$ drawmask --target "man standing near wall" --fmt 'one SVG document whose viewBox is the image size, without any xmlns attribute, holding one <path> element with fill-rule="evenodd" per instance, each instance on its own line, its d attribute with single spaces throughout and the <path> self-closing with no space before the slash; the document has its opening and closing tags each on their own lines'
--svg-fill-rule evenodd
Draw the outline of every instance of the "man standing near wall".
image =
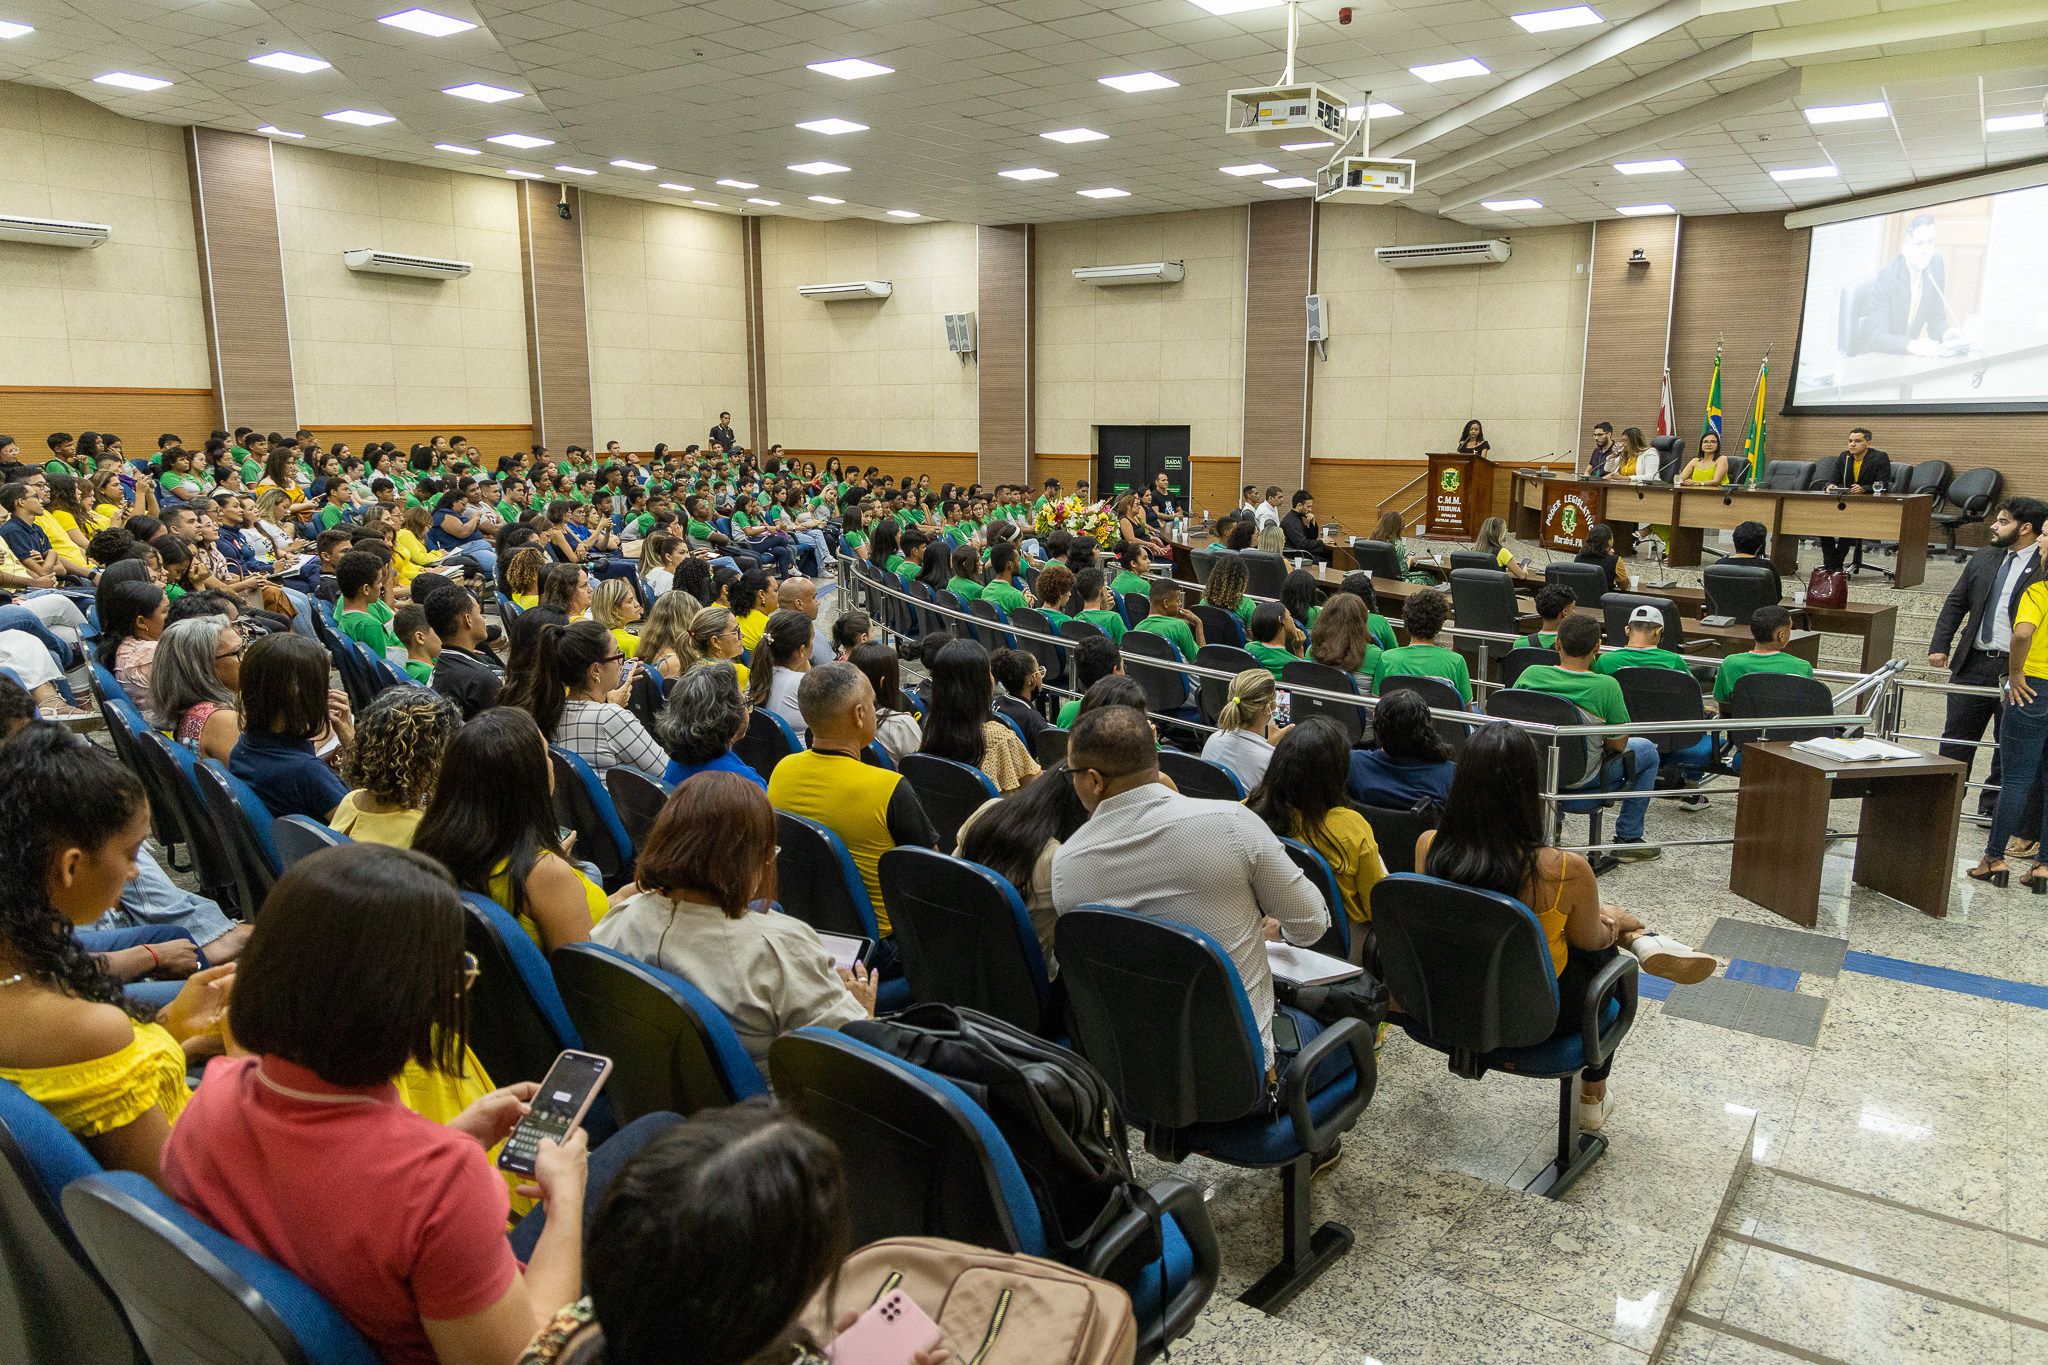
<svg viewBox="0 0 2048 1365">
<path fill-rule="evenodd" d="M 731 412 L 720 412 L 718 421 L 710 430 L 708 438 L 709 442 L 714 443 L 722 450 L 731 451 L 737 444 L 736 436 L 730 423 L 731 419 Z"/>
</svg>

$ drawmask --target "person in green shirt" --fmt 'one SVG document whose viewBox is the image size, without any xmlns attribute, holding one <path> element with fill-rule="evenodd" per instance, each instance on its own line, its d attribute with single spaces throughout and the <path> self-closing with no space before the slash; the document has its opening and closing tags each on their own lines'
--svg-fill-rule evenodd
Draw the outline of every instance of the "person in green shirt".
<svg viewBox="0 0 2048 1365">
<path fill-rule="evenodd" d="M 970 545 L 961 545 L 952 552 L 951 559 L 952 575 L 947 584 L 947 589 L 962 599 L 963 603 L 980 598 L 983 594 L 984 589 L 977 576 L 980 571 L 980 553 Z"/>
<path fill-rule="evenodd" d="M 318 528 L 322 530 L 332 529 L 344 521 L 349 510 L 347 503 L 349 490 L 347 484 L 339 478 L 330 478 L 325 490 L 325 500 L 317 517 Z"/>
<path fill-rule="evenodd" d="M 988 553 L 988 569 L 989 579 L 982 591 L 982 598 L 993 603 L 1006 613 L 1031 605 L 1030 600 L 1016 581 L 1019 564 L 1019 551 L 1014 543 L 1005 541 L 993 546 Z"/>
<path fill-rule="evenodd" d="M 1086 637 L 1077 644 L 1073 655 L 1076 685 L 1082 695 L 1068 699 L 1062 706 L 1056 718 L 1057 727 L 1070 729 L 1088 690 L 1102 678 L 1125 673 L 1121 654 L 1115 642 L 1099 637 Z"/>
<path fill-rule="evenodd" d="M 424 686 L 430 685 L 434 664 L 441 652 L 441 642 L 429 623 L 424 607 L 416 603 L 408 605 L 396 613 L 391 630 L 408 654 L 403 669 L 412 680 Z"/>
<path fill-rule="evenodd" d="M 1279 602 L 1268 602 L 1259 605 L 1252 618 L 1247 650 L 1278 682 L 1287 663 L 1299 660 L 1304 639 L 1299 627 Z"/>
<path fill-rule="evenodd" d="M 192 474 L 192 456 L 181 447 L 172 447 L 163 454 L 158 484 L 163 492 L 180 501 L 189 501 L 203 494 L 203 484 Z"/>
<path fill-rule="evenodd" d="M 1174 643 L 1184 661 L 1191 661 L 1205 642 L 1199 617 L 1184 609 L 1182 588 L 1178 582 L 1167 577 L 1150 581 L 1151 614 L 1139 621 L 1132 629 L 1160 636 Z"/>
<path fill-rule="evenodd" d="M 1725 706 L 1732 696 L 1737 683 L 1742 677 L 1759 672 L 1785 673 L 1811 678 L 1814 671 L 1812 665 L 1786 652 L 1791 632 L 1790 613 L 1784 606 L 1774 605 L 1757 609 L 1750 620 L 1754 642 L 1750 652 L 1724 658 L 1719 666 L 1713 688 L 1713 696 L 1718 705 Z"/>
<path fill-rule="evenodd" d="M 1120 568 L 1110 587 L 1118 594 L 1133 592 L 1142 594 L 1147 592 L 1151 584 L 1150 576 L 1152 565 L 1148 550 L 1139 542 L 1124 541 L 1118 547 L 1117 556 Z"/>
<path fill-rule="evenodd" d="M 245 445 L 231 448 L 229 454 L 241 456 L 241 472 L 246 486 L 253 488 L 263 478 L 270 445 L 267 439 L 251 431 L 244 436 Z"/>
<path fill-rule="evenodd" d="M 1092 623 L 1109 635 L 1112 641 L 1120 641 L 1128 629 L 1120 613 L 1114 609 L 1110 589 L 1102 570 L 1090 568 L 1082 571 L 1077 577 L 1076 588 L 1082 599 L 1083 607 L 1078 619 Z"/>
<path fill-rule="evenodd" d="M 1534 606 L 1541 620 L 1539 630 L 1524 637 L 1518 642 L 1518 647 L 1554 649 L 1557 629 L 1561 620 L 1572 614 L 1576 606 L 1576 595 L 1574 590 L 1562 584 L 1547 584 L 1534 594 Z"/>
<path fill-rule="evenodd" d="M 371 610 L 372 605 L 380 605 L 390 568 L 379 556 L 367 551 L 351 551 L 342 557 L 336 573 L 337 585 L 342 597 L 343 607 L 335 622 L 342 633 L 367 646 L 377 658 L 385 658 L 385 650 L 402 647 L 399 638 Z"/>
<path fill-rule="evenodd" d="M 1441 678 L 1450 683 L 1469 706 L 1472 696 L 1468 665 L 1460 654 L 1435 643 L 1449 615 L 1449 600 L 1438 590 L 1424 589 L 1411 596 L 1404 605 L 1403 616 L 1411 644 L 1382 651 L 1374 670 L 1374 692 L 1382 693 L 1386 678 L 1394 676 L 1428 676 Z M 1220 559 L 1211 575 L 1221 571 L 1229 561 Z"/>
<path fill-rule="evenodd" d="M 1537 664 L 1522 671 L 1516 688 L 1562 696 L 1600 723 L 1625 726 L 1631 719 L 1619 683 L 1611 676 L 1594 670 L 1604 626 L 1592 616 L 1569 616 L 1560 622 L 1557 638 L 1559 665 Z M 1578 787 L 1603 791 L 1649 792 L 1656 781 L 1660 760 L 1655 744 L 1644 737 L 1609 735 L 1601 738 L 1602 757 L 1596 773 L 1588 773 Z M 1624 846 L 1612 855 L 1624 862 L 1655 860 L 1662 850 L 1643 841 L 1649 797 L 1623 799 L 1615 830 L 1616 842 Z M 1626 772 L 1622 754 L 1633 756 L 1633 774 Z M 1596 809 L 1588 804 L 1575 809 Z"/>
<path fill-rule="evenodd" d="M 1203 603 L 1233 612 L 1247 627 L 1258 604 L 1245 594 L 1249 579 L 1246 565 L 1234 555 L 1220 555 L 1214 561 L 1204 589 Z"/>
<path fill-rule="evenodd" d="M 1364 571 L 1347 574 L 1339 588 L 1339 592 L 1356 596 L 1364 603 L 1367 613 L 1367 630 L 1377 651 L 1398 647 L 1398 639 L 1388 619 L 1379 613 L 1376 592 L 1372 586 L 1372 576 Z"/>
<path fill-rule="evenodd" d="M 1054 562 L 1041 571 L 1036 582 L 1036 590 L 1040 599 L 1039 611 L 1057 632 L 1058 628 L 1070 619 L 1062 609 L 1076 588 L 1076 576 L 1064 563 Z"/>
<path fill-rule="evenodd" d="M 1660 647 L 1664 620 L 1659 608 L 1642 603 L 1633 609 L 1626 626 L 1627 646 L 1622 648 L 1603 650 L 1594 662 L 1596 672 L 1610 676 L 1627 667 L 1657 667 L 1689 674 L 1690 670 L 1680 655 Z"/>
</svg>

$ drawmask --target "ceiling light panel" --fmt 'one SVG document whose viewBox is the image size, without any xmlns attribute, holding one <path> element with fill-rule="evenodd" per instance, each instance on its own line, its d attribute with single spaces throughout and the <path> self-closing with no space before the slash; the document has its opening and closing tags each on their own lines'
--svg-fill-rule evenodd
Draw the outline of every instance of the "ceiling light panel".
<svg viewBox="0 0 2048 1365">
<path fill-rule="evenodd" d="M 1088 128 L 1074 128 L 1041 133 L 1040 137 L 1065 144 L 1073 144 L 1107 139 L 1108 135 Z"/>
<path fill-rule="evenodd" d="M 842 199 L 819 195 L 812 195 L 807 198 L 812 202 L 830 205 L 839 205 L 846 202 Z"/>
<path fill-rule="evenodd" d="M 612 159 L 608 164 L 614 167 L 636 171 L 649 172 L 659 169 L 654 165 L 621 158 L 622 159 Z"/>
<path fill-rule="evenodd" d="M 305 134 L 298 132 L 287 131 L 271 125 L 265 125 L 257 129 L 258 134 L 296 139 L 303 139 Z"/>
<path fill-rule="evenodd" d="M 718 179 L 715 183 L 721 186 L 738 189 L 754 189 L 759 188 L 757 183 L 728 178 Z"/>
<path fill-rule="evenodd" d="M 1985 122 L 1985 130 L 1988 134 L 2016 131 L 2042 129 L 2048 120 L 2041 111 L 2026 114 L 1988 117 Z"/>
<path fill-rule="evenodd" d="M 763 198 L 748 197 L 747 203 L 763 206 L 772 207 L 780 206 L 780 201 L 776 201 Z"/>
<path fill-rule="evenodd" d="M 474 156 L 481 155 L 481 150 L 455 144 L 435 144 L 435 149 L 445 152 L 468 156 Z"/>
<path fill-rule="evenodd" d="M 826 62 L 809 64 L 807 69 L 846 80 L 860 79 L 893 73 L 893 68 L 859 59 L 850 58 Z"/>
<path fill-rule="evenodd" d="M 695 187 L 683 184 L 670 182 L 662 182 L 658 187 L 680 193 L 693 193 Z"/>
<path fill-rule="evenodd" d="M 1080 196 L 1096 199 L 1105 199 L 1130 196 L 1130 191 L 1115 188 L 1106 187 L 1077 191 Z"/>
<path fill-rule="evenodd" d="M 598 172 L 594 169 L 584 168 L 563 164 L 558 164 L 555 169 L 562 172 L 585 176 L 595 176 Z"/>
<path fill-rule="evenodd" d="M 547 178 L 540 173 L 514 168 L 506 168 L 506 175 L 513 177 L 540 180 Z"/>
<path fill-rule="evenodd" d="M 94 83 L 138 91 L 155 91 L 172 85 L 172 81 L 147 77 L 124 72 L 111 72 L 93 78 Z"/>
<path fill-rule="evenodd" d="M 474 82 L 458 86 L 445 88 L 442 93 L 482 103 L 498 103 L 522 97 L 523 92 Z"/>
<path fill-rule="evenodd" d="M 377 22 L 430 37 L 443 37 L 477 28 L 475 24 L 424 9 L 415 8 L 381 17 Z"/>
<path fill-rule="evenodd" d="M 1280 149 L 1284 151 L 1296 152 L 1327 148 L 1335 145 L 1334 141 L 1330 140 L 1313 141 L 1281 145 Z"/>
<path fill-rule="evenodd" d="M 324 119 L 364 127 L 372 127 L 397 121 L 394 116 L 352 109 L 347 109 L 323 115 Z"/>
<path fill-rule="evenodd" d="M 1890 113 L 1887 102 L 1878 101 L 1852 105 L 1811 107 L 1803 111 L 1808 123 L 1815 125 L 1886 118 Z"/>
<path fill-rule="evenodd" d="M 1783 182 L 1811 179 L 1832 178 L 1839 175 L 1839 169 L 1833 165 L 1779 169 L 1768 172 L 1774 181 Z"/>
<path fill-rule="evenodd" d="M 786 166 L 789 170 L 811 175 L 824 175 L 848 172 L 852 168 L 823 160 L 804 163 L 793 164 Z"/>
<path fill-rule="evenodd" d="M 1455 61 L 1430 65 L 1409 67 L 1410 73 L 1427 82 L 1434 83 L 1491 74 L 1489 68 L 1475 59 L 1467 58 Z"/>
<path fill-rule="evenodd" d="M 724 206 L 714 201 L 693 200 L 692 202 L 697 206 L 719 208 Z"/>
<path fill-rule="evenodd" d="M 34 32 L 33 26 L 9 22 L 0 22 L 0 40 L 13 39 Z"/>
<path fill-rule="evenodd" d="M 252 64 L 299 74 L 305 74 L 330 68 L 331 64 L 324 60 L 286 52 L 271 52 L 248 59 Z"/>
<path fill-rule="evenodd" d="M 996 172 L 999 176 L 1019 181 L 1032 181 L 1056 178 L 1058 173 L 1043 168 L 1029 167 Z"/>
<path fill-rule="evenodd" d="M 796 123 L 795 127 L 828 135 L 838 135 L 869 130 L 867 125 L 835 117 Z"/>
<path fill-rule="evenodd" d="M 1622 206 L 1615 211 L 1628 217 L 1674 214 L 1676 210 L 1669 204 Z"/>
<path fill-rule="evenodd" d="M 486 140 L 492 143 L 524 150 L 529 150 L 552 145 L 554 140 L 527 135 L 514 133 L 494 136 Z"/>
<path fill-rule="evenodd" d="M 1665 158 L 1635 162 L 1614 163 L 1614 169 L 1625 175 L 1655 174 L 1685 171 L 1685 166 L 1676 159 Z"/>
<path fill-rule="evenodd" d="M 1565 8 L 1513 15 L 1512 21 L 1529 33 L 1540 33 L 1606 22 L 1604 18 L 1588 6 L 1576 6 Z"/>
<path fill-rule="evenodd" d="M 1531 198 L 1520 198 L 1505 200 L 1483 201 L 1481 207 L 1494 212 L 1514 212 L 1538 209 L 1544 207 L 1541 202 Z"/>
<path fill-rule="evenodd" d="M 1313 187 L 1316 183 L 1313 179 L 1296 176 L 1267 179 L 1261 182 L 1270 187 L 1282 189 L 1291 189 Z"/>
<path fill-rule="evenodd" d="M 1213 15 L 1224 16 L 1276 7 L 1287 2 L 1285 0 L 1191 0 L 1197 7 Z"/>
<path fill-rule="evenodd" d="M 1256 175 L 1270 175 L 1277 174 L 1277 168 L 1261 163 L 1250 163 L 1241 165 L 1220 167 L 1219 171 L 1224 174 L 1239 177 L 1246 177 Z"/>
<path fill-rule="evenodd" d="M 892 209 L 887 211 L 888 215 L 901 218 L 912 219 L 918 218 L 924 216 L 915 211 L 900 209 Z"/>
<path fill-rule="evenodd" d="M 1374 101 L 1370 104 L 1369 111 L 1372 118 L 1398 117 L 1403 115 L 1403 111 L 1397 107 L 1385 102 Z M 1346 112 L 1346 118 L 1351 121 L 1360 121 L 1366 117 L 1368 106 L 1348 106 Z"/>
<path fill-rule="evenodd" d="M 1139 93 L 1177 87 L 1180 83 L 1156 72 L 1147 71 L 1098 79 L 1100 83 L 1126 93 Z"/>
</svg>

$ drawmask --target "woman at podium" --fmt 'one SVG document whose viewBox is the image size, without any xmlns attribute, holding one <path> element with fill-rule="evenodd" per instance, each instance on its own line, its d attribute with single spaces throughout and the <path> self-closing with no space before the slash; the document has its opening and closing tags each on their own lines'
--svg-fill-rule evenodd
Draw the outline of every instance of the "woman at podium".
<svg viewBox="0 0 2048 1365">
<path fill-rule="evenodd" d="M 1460 453 L 1483 457 L 1490 449 L 1490 444 L 1485 440 L 1482 422 L 1475 417 L 1466 423 L 1456 449 Z"/>
</svg>

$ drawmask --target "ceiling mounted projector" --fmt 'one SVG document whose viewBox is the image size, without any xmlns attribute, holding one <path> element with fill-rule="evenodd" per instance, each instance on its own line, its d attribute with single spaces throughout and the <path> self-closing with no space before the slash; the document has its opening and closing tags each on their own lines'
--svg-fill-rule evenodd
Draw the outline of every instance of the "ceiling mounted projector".
<svg viewBox="0 0 2048 1365">
<path fill-rule="evenodd" d="M 1168 283 L 1179 283 L 1184 277 L 1184 264 L 1176 261 L 1076 268 L 1071 272 L 1076 280 L 1098 286 Z"/>
<path fill-rule="evenodd" d="M 1340 144 L 1346 137 L 1344 126 L 1347 103 L 1343 97 L 1314 84 L 1292 84 L 1277 87 L 1233 90 L 1227 93 L 1226 132 L 1248 138 L 1260 147 L 1277 147 L 1327 138 Z"/>
<path fill-rule="evenodd" d="M 881 298 L 888 298 L 892 293 L 892 282 L 868 280 L 816 285 L 800 286 L 797 290 L 802 297 L 827 302 Z"/>
<path fill-rule="evenodd" d="M 351 271 L 362 273 L 381 273 L 443 280 L 463 278 L 470 274 L 473 268 L 471 262 L 422 257 L 370 249 L 351 249 L 343 253 L 344 264 Z"/>
<path fill-rule="evenodd" d="M 1415 161 L 1408 159 L 1374 158 L 1363 156 L 1343 157 L 1320 170 L 1317 176 L 1316 198 L 1320 201 L 1335 198 L 1378 201 L 1407 195 L 1413 192 Z"/>
<path fill-rule="evenodd" d="M 60 220 L 51 220 L 12 215 L 0 215 L 0 240 L 80 248 L 95 248 L 109 240 L 111 233 L 110 225 Z"/>
</svg>

